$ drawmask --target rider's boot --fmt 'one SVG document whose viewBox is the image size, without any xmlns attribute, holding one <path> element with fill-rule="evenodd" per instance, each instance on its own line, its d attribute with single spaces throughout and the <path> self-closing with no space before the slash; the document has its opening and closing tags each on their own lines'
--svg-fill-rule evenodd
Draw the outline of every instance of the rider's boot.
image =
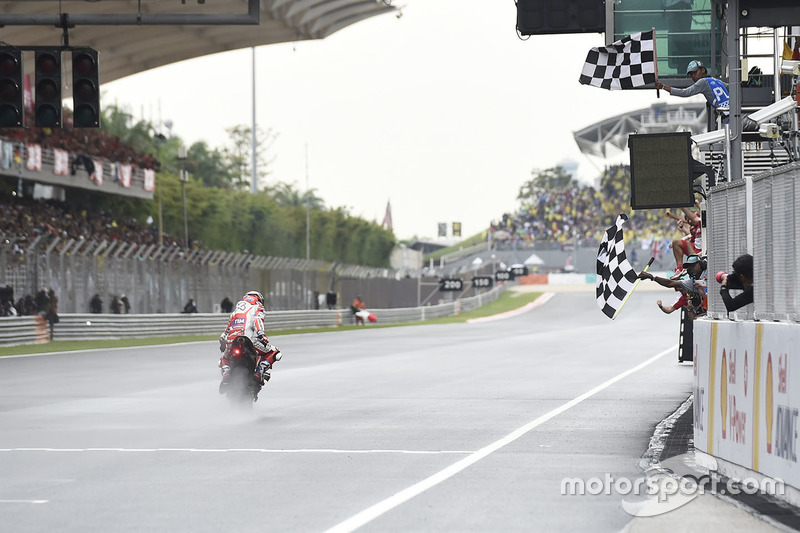
<svg viewBox="0 0 800 533">
<path fill-rule="evenodd" d="M 225 394 L 228 384 L 228 380 L 230 371 L 230 367 L 227 365 L 222 365 L 220 368 L 222 377 L 221 381 L 219 385 L 219 394 Z"/>
<path fill-rule="evenodd" d="M 262 386 L 270 379 L 271 375 L 271 367 L 270 363 L 266 360 L 262 360 L 256 367 L 254 375 L 259 382 Z"/>
</svg>

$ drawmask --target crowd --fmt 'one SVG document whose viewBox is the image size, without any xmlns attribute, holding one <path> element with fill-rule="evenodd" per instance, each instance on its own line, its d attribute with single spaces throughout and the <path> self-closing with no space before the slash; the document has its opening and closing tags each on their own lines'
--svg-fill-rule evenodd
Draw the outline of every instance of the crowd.
<svg viewBox="0 0 800 533">
<path fill-rule="evenodd" d="M 578 246 L 594 246 L 602 239 L 602 234 L 613 222 L 619 213 L 628 214 L 628 220 L 624 227 L 626 234 L 626 248 L 632 264 L 637 268 L 637 249 L 644 256 L 653 257 L 661 268 L 672 271 L 671 276 L 664 278 L 642 271 L 640 278 L 654 281 L 660 285 L 674 289 L 677 293 L 674 303 L 665 305 L 661 299 L 655 302 L 659 309 L 668 314 L 685 307 L 690 318 L 706 315 L 708 308 L 708 289 L 707 262 L 702 255 L 702 239 L 701 220 L 698 208 L 682 208 L 676 211 L 654 209 L 634 211 L 630 209 L 630 179 L 629 168 L 625 166 L 613 166 L 604 171 L 597 188 L 583 185 L 573 180 L 570 185 L 547 190 L 540 188 L 525 197 L 518 211 L 513 214 L 506 213 L 497 221 L 490 224 L 489 232 L 497 247 L 509 246 L 514 247 L 541 244 L 555 247 Z M 717 279 L 723 300 L 728 312 L 753 302 L 752 275 L 752 257 L 745 255 L 736 260 L 731 275 L 718 274 Z M 729 288 L 744 290 L 735 297 L 728 294 Z"/>
<path fill-rule="evenodd" d="M 103 158 L 117 163 L 129 163 L 141 168 L 147 168 L 158 169 L 159 163 L 155 158 L 149 155 L 139 153 L 130 146 L 126 144 L 117 136 L 111 135 L 103 130 L 94 128 L 71 128 L 71 116 L 70 112 L 65 112 L 63 118 L 66 127 L 56 128 L 38 128 L 33 126 L 32 113 L 26 113 L 26 127 L 3 130 L 3 137 L 9 141 L 27 144 L 37 144 L 43 147 L 60 148 L 76 155 L 86 155 Z"/>
<path fill-rule="evenodd" d="M 539 192 L 534 202 L 528 205 L 524 205 L 514 214 L 503 214 L 500 220 L 491 224 L 490 229 L 498 242 L 509 241 L 512 245 L 518 242 L 530 244 L 536 241 L 545 241 L 551 243 L 564 243 L 578 241 L 594 240 L 599 218 L 602 218 L 600 194 L 591 187 L 572 186 L 563 190 Z"/>
<path fill-rule="evenodd" d="M 14 292 L 12 286 L 7 286 L 0 288 L 0 317 L 30 316 L 39 315 L 45 317 L 51 327 L 59 321 L 58 314 L 58 298 L 52 288 L 48 290 L 42 289 L 34 295 L 29 294 L 25 295 L 14 301 Z"/>
<path fill-rule="evenodd" d="M 659 210 L 631 210 L 629 203 L 629 172 L 627 166 L 614 166 L 606 170 L 601 179 L 599 188 L 583 185 L 577 182 L 557 190 L 539 190 L 533 198 L 526 199 L 515 214 L 506 213 L 497 221 L 492 222 L 489 229 L 494 239 L 500 247 L 507 246 L 530 245 L 540 241 L 555 246 L 566 244 L 593 245 L 599 242 L 605 229 L 612 224 L 619 213 L 625 213 L 630 217 L 624 229 L 640 241 L 653 241 L 675 232 L 675 225 Z"/>
<path fill-rule="evenodd" d="M 66 203 L 53 200 L 44 201 L 7 195 L 0 195 L 0 236 L 7 242 L 24 243 L 44 234 L 70 239 L 85 240 L 118 240 L 146 245 L 156 243 L 158 239 L 157 229 L 143 224 L 132 218 L 115 216 L 107 211 L 97 211 L 77 208 Z"/>
<path fill-rule="evenodd" d="M 112 295 L 110 307 L 111 313 L 116 314 L 128 314 L 132 308 L 129 300 L 125 294 L 120 295 Z M 96 293 L 90 301 L 89 304 L 89 309 L 90 313 L 97 314 L 103 313 L 103 301 L 99 293 Z"/>
</svg>

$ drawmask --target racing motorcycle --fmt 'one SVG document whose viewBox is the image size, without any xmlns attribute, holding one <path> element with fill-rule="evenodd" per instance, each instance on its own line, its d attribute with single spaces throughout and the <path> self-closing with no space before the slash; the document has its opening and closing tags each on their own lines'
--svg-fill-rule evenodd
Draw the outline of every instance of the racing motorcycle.
<svg viewBox="0 0 800 533">
<path fill-rule="evenodd" d="M 262 386 L 255 374 L 258 355 L 250 339 L 245 336 L 239 336 L 234 339 L 227 348 L 229 365 L 230 368 L 226 387 L 220 389 L 220 393 L 224 394 L 234 405 L 250 406 L 257 401 Z"/>
</svg>

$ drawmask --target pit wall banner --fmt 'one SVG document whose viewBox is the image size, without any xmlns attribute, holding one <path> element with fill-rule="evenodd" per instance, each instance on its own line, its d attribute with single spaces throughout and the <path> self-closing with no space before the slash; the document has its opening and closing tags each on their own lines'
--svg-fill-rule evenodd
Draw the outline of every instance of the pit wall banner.
<svg viewBox="0 0 800 533">
<path fill-rule="evenodd" d="M 800 324 L 697 320 L 694 324 L 694 447 L 711 455 L 778 479 L 800 489 L 800 469 L 798 465 L 798 416 L 800 410 L 800 371 L 793 359 L 800 358 Z"/>
</svg>

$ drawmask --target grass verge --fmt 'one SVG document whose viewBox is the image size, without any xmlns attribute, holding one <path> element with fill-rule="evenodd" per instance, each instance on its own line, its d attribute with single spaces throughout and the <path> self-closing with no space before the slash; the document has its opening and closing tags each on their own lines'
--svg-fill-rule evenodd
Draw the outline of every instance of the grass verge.
<svg viewBox="0 0 800 533">
<path fill-rule="evenodd" d="M 4 347 L 0 347 L 0 356 L 74 351 L 81 350 L 158 345 L 202 341 L 213 341 L 217 339 L 217 335 L 194 335 L 184 336 L 117 339 L 83 341 L 57 341 L 45 344 L 38 344 Z M 366 326 L 370 328 L 383 327 L 396 327 L 416 325 L 462 323 L 469 319 L 490 316 L 519 308 L 535 300 L 541 293 L 524 293 L 512 291 L 505 291 L 498 299 L 477 309 L 456 316 L 431 319 L 423 322 L 415 322 L 383 325 L 377 324 Z M 313 328 L 270 331 L 268 336 L 275 336 L 289 334 L 298 334 L 353 330 L 361 327 L 350 325 L 344 325 L 339 327 L 327 328 Z"/>
</svg>

